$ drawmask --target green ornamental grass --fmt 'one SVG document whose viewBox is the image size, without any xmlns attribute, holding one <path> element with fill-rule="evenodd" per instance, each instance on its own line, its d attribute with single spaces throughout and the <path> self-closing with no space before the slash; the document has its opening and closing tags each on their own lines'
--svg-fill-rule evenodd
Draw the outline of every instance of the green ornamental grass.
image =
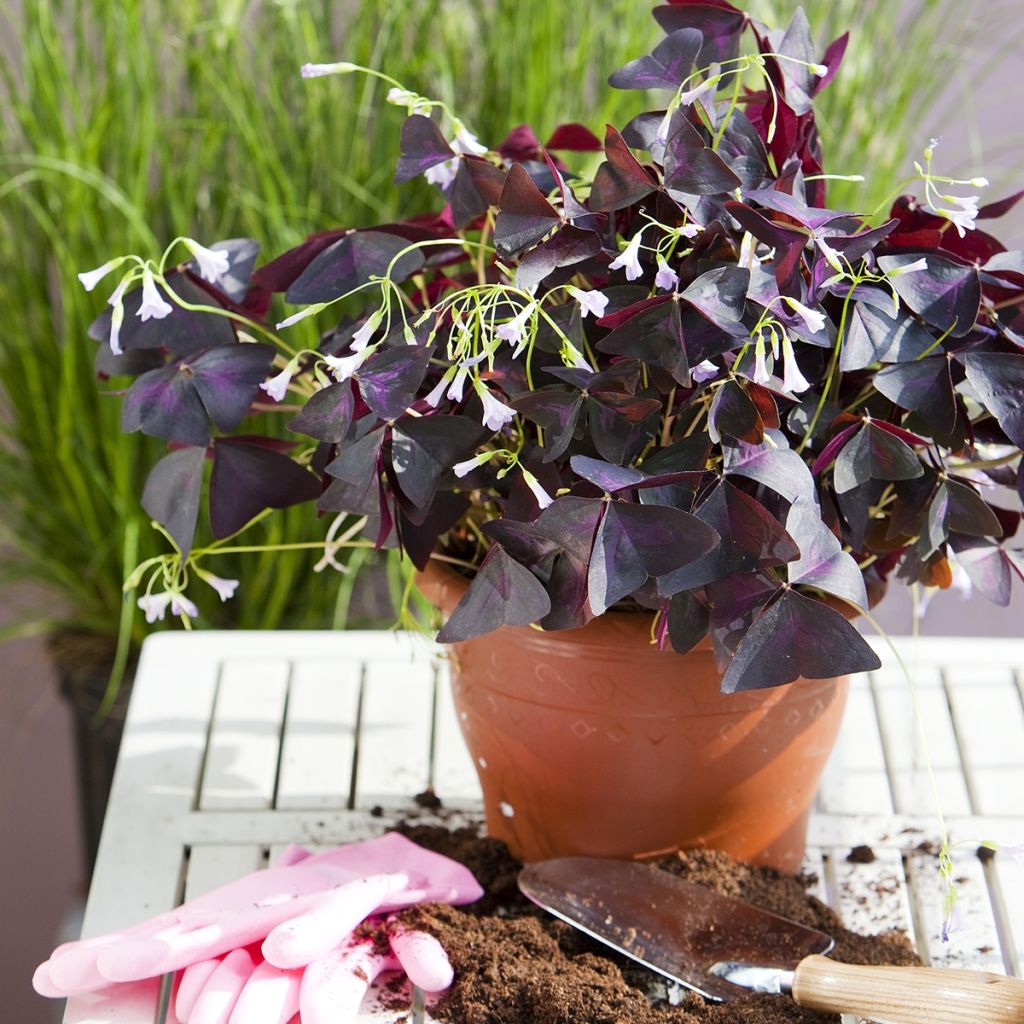
<svg viewBox="0 0 1024 1024">
<path fill-rule="evenodd" d="M 282 252 L 308 233 L 334 225 L 378 223 L 417 207 L 423 182 L 397 189 L 391 181 L 402 111 L 381 102 L 382 84 L 364 76 L 336 80 L 329 89 L 311 88 L 297 73 L 302 62 L 344 59 L 391 70 L 410 88 L 454 103 L 473 132 L 492 145 L 525 121 L 544 139 L 563 109 L 587 111 L 586 124 L 597 133 L 634 108 L 634 96 L 602 88 L 605 72 L 646 51 L 659 33 L 644 4 L 622 0 L 590 5 L 586 18 L 568 18 L 564 7 L 537 0 L 395 0 L 391 2 L 180 2 L 170 5 L 141 0 L 39 0 L 0 8 L 0 42 L 9 44 L 0 66 L 0 305 L 0 541 L 6 548 L 1 580 L 28 578 L 44 584 L 58 599 L 8 632 L 51 630 L 61 626 L 141 640 L 146 624 L 121 591 L 126 568 L 165 548 L 138 504 L 145 473 L 161 451 L 159 441 L 118 431 L 120 404 L 94 386 L 94 344 L 85 334 L 100 305 L 75 279 L 78 272 L 98 265 L 112 252 L 157 252 L 180 231 L 208 243 L 240 235 L 258 239 L 266 253 Z M 866 175 L 866 181 L 836 183 L 832 204 L 872 210 L 926 141 L 906 132 L 941 89 L 955 43 L 944 34 L 956 0 L 920 0 L 911 33 L 899 31 L 889 3 L 813 0 L 803 4 L 818 40 L 828 41 L 835 26 L 855 25 L 842 72 L 818 105 L 830 168 Z M 246 599 L 221 605 L 212 591 L 199 619 L 203 625 L 240 628 L 323 627 L 346 622 L 354 577 L 314 575 L 315 552 L 299 550 L 222 563 L 223 575 L 240 577 Z M 258 526 L 252 539 L 265 543 L 322 540 L 324 527 L 298 508 Z M 795 3 L 760 0 L 753 12 L 773 24 L 787 24 Z M 887 87 L 876 87 L 880 67 Z"/>
</svg>

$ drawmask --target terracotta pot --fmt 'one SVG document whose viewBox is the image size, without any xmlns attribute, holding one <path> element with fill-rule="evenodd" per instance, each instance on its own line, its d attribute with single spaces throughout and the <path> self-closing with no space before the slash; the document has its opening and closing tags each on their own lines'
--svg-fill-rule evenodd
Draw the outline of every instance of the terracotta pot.
<svg viewBox="0 0 1024 1024">
<path fill-rule="evenodd" d="M 507 842 L 513 852 L 527 861 L 565 855 L 648 857 L 679 849 L 704 846 L 725 851 L 735 858 L 791 871 L 799 867 L 804 851 L 807 818 L 823 768 L 835 741 L 846 700 L 848 679 L 800 681 L 781 687 L 726 696 L 719 693 L 720 676 L 708 641 L 684 656 L 651 647 L 649 615 L 611 612 L 578 629 L 546 632 L 526 627 L 510 627 L 449 647 L 454 704 L 483 789 L 488 833 Z M 449 615 L 469 582 L 433 562 L 418 580 L 422 593 Z"/>
</svg>

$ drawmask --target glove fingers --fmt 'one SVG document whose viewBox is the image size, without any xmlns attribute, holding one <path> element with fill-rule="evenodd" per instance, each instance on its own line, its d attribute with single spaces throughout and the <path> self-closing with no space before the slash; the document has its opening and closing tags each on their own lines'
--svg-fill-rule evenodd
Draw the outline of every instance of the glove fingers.
<svg viewBox="0 0 1024 1024">
<path fill-rule="evenodd" d="M 229 953 L 219 962 L 200 993 L 187 1019 L 189 1024 L 227 1024 L 233 1010 L 246 983 L 254 971 L 255 963 L 250 953 L 244 949 L 236 949 Z"/>
<path fill-rule="evenodd" d="M 356 944 L 334 950 L 331 954 L 310 964 L 303 973 L 300 991 L 300 1017 L 302 1024 L 352 1024 L 356 1019 L 360 1005 L 370 984 L 382 971 L 394 969 L 398 964 L 393 958 L 376 954 L 372 943 L 361 941 Z"/>
<path fill-rule="evenodd" d="M 342 943 L 360 923 L 391 896 L 407 884 L 408 878 L 403 874 L 382 875 L 376 874 L 347 883 L 323 895 L 313 908 L 287 921 L 270 931 L 263 943 L 262 952 L 268 962 L 282 968 L 299 968 L 325 957 Z"/>
<path fill-rule="evenodd" d="M 434 936 L 424 932 L 405 929 L 397 919 L 391 918 L 388 922 L 388 934 L 390 946 L 401 967 L 414 985 L 427 992 L 438 992 L 448 988 L 453 981 L 454 973 L 447 955 L 441 944 Z"/>
<path fill-rule="evenodd" d="M 126 985 L 114 985 L 101 990 L 80 995 L 69 1004 L 64 1017 L 65 1024 L 95 1024 L 101 1020 L 105 1024 L 135 1024 L 139 1021 L 152 1020 L 159 1001 L 161 979 L 147 979 Z"/>
<path fill-rule="evenodd" d="M 220 958 L 213 958 L 199 961 L 187 967 L 181 972 L 174 1002 L 175 1011 L 178 1018 L 182 1021 L 187 1021 L 203 989 L 220 963 Z"/>
<path fill-rule="evenodd" d="M 37 994 L 50 998 L 62 998 L 69 994 L 55 984 L 50 975 L 50 962 L 46 961 L 38 966 L 33 974 L 32 985 Z"/>
<path fill-rule="evenodd" d="M 297 844 L 289 844 L 281 853 L 275 862 L 275 867 L 284 867 L 293 866 L 313 856 L 312 852 Z"/>
<path fill-rule="evenodd" d="M 48 974 L 51 982 L 65 994 L 75 994 L 93 991 L 109 986 L 111 980 L 100 973 L 97 966 L 98 955 L 104 948 L 122 941 L 122 934 L 114 933 L 100 938 L 69 944 L 54 953 L 48 962 Z"/>
<path fill-rule="evenodd" d="M 302 976 L 302 971 L 282 970 L 264 961 L 258 964 L 242 991 L 229 1020 L 229 1024 L 287 1024 L 299 1010 L 300 987 Z"/>
</svg>

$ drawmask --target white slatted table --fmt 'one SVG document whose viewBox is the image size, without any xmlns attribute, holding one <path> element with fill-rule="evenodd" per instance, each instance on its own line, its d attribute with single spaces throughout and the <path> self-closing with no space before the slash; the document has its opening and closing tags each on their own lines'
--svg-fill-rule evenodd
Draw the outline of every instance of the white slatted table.
<svg viewBox="0 0 1024 1024">
<path fill-rule="evenodd" d="M 421 637 L 383 632 L 166 632 L 147 639 L 139 666 L 82 932 L 92 936 L 133 923 L 265 864 L 286 844 L 329 845 L 374 835 L 415 807 L 411 798 L 431 785 L 447 807 L 479 821 L 479 787 L 457 728 L 439 650 Z M 910 933 L 926 962 L 1020 974 L 1024 960 L 1024 871 L 1003 854 L 984 862 L 975 855 L 981 839 L 1008 844 L 1024 842 L 1024 640 L 897 640 L 912 671 L 938 789 L 950 831 L 967 931 L 940 942 L 942 896 L 935 858 L 938 819 L 908 685 L 884 643 L 872 640 L 884 661 L 883 671 L 854 679 L 841 736 L 826 773 L 810 828 L 808 865 L 820 878 L 820 894 L 856 930 L 873 934 L 895 926 Z M 121 1024 L 163 1024 L 160 985 L 138 985 L 136 1017 Z M 89 996 L 70 1000 L 64 1024 L 97 1024 L 110 1018 Z M 393 1022 L 406 1014 L 368 1004 L 362 1019 Z M 869 845 L 877 858 L 868 864 L 849 863 L 846 855 L 857 845 Z"/>
</svg>

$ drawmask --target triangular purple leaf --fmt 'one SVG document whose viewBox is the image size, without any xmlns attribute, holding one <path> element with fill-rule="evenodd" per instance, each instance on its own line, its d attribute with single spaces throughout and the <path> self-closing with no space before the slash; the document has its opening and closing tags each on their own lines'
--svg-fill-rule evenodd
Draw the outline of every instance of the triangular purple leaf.
<svg viewBox="0 0 1024 1024">
<path fill-rule="evenodd" d="M 948 359 L 942 356 L 900 363 L 886 367 L 875 373 L 874 382 L 876 390 L 903 409 L 914 411 L 940 434 L 944 435 L 954 428 L 957 415 L 957 407 Z"/>
<path fill-rule="evenodd" d="M 506 256 L 513 256 L 540 241 L 560 220 L 559 214 L 543 195 L 522 164 L 512 164 L 505 181 L 498 205 L 499 212 L 495 223 L 494 236 L 496 247 Z"/>
<path fill-rule="evenodd" d="M 401 154 L 394 179 L 395 183 L 403 183 L 419 176 L 429 169 L 456 156 L 435 122 L 427 116 L 412 114 L 403 123 L 400 136 L 400 150 Z"/>
<path fill-rule="evenodd" d="M 854 437 L 843 447 L 836 460 L 834 471 L 834 485 L 837 492 L 842 494 L 866 483 L 871 480 L 898 480 L 915 478 L 923 474 L 923 470 L 920 459 L 911 447 L 891 433 L 868 420 Z"/>
<path fill-rule="evenodd" d="M 403 495 L 417 508 L 426 510 L 433 500 L 439 480 L 446 470 L 481 439 L 483 431 L 479 423 L 462 416 L 452 415 L 406 416 L 396 422 L 391 433 L 391 464 L 395 482 Z"/>
<path fill-rule="evenodd" d="M 842 549 L 842 544 L 823 522 L 817 508 L 805 498 L 798 498 L 791 506 L 786 521 L 786 531 L 800 547 L 800 557 L 787 565 L 790 585 L 801 584 L 811 586 L 849 601 L 861 608 L 867 609 L 867 596 L 862 574 L 854 558 Z"/>
<path fill-rule="evenodd" d="M 977 267 L 950 256 L 929 252 L 923 255 L 927 263 L 927 268 L 888 278 L 893 288 L 910 309 L 932 326 L 944 332 L 948 330 L 953 337 L 962 337 L 972 330 L 977 318 L 981 296 L 981 291 Z M 910 252 L 878 257 L 878 264 L 884 273 L 900 269 L 920 260 L 923 254 Z"/>
<path fill-rule="evenodd" d="M 179 548 L 182 558 L 187 558 L 191 548 L 196 528 L 206 455 L 206 447 L 188 447 L 169 452 L 154 465 L 148 476 L 142 493 L 141 504 L 147 514 L 163 526 Z"/>
<path fill-rule="evenodd" d="M 863 302 L 852 303 L 847 331 L 844 338 L 840 366 L 844 372 L 865 368 L 874 362 L 901 363 L 918 359 L 928 352 L 942 352 L 942 346 L 936 344 L 936 339 L 913 317 L 901 310 L 895 318 Z"/>
<path fill-rule="evenodd" d="M 401 345 L 397 347 L 381 349 L 369 358 L 355 373 L 363 399 L 372 411 L 382 419 L 391 420 L 401 415 L 412 402 L 426 374 L 433 348 Z"/>
<path fill-rule="evenodd" d="M 1019 448 L 1024 449 L 1024 355 L 1012 353 L 993 353 L 971 352 L 966 355 L 965 364 L 968 381 L 982 404 L 993 415 L 1008 438 Z"/>
<path fill-rule="evenodd" d="M 354 412 L 354 399 L 350 382 L 346 381 L 332 384 L 314 393 L 306 402 L 299 414 L 287 424 L 289 430 L 326 442 L 336 444 L 342 441 L 348 431 Z"/>
<path fill-rule="evenodd" d="M 693 71 L 695 61 L 703 43 L 703 33 L 691 28 L 683 28 L 670 34 L 655 47 L 653 53 L 631 61 L 613 73 L 607 80 L 612 87 L 620 89 L 667 89 L 676 90 Z"/>
<path fill-rule="evenodd" d="M 673 114 L 669 124 L 664 156 L 665 187 L 690 195 L 716 195 L 734 191 L 741 186 L 741 181 L 719 155 L 705 144 L 704 139 L 688 118 L 686 108 L 679 107 Z"/>
<path fill-rule="evenodd" d="M 516 561 L 497 544 L 491 548 L 462 598 L 436 637 L 439 643 L 458 643 L 492 631 L 503 626 L 524 626 L 542 619 L 550 610 L 551 602 L 541 582 L 527 569 Z"/>
<path fill-rule="evenodd" d="M 657 184 L 631 153 L 623 138 L 615 128 L 608 124 L 605 141 L 606 159 L 597 170 L 592 185 L 589 205 L 591 210 L 605 212 L 627 208 L 658 189 Z"/>
<path fill-rule="evenodd" d="M 840 613 L 819 602 L 788 589 L 760 615 L 741 642 L 723 678 L 721 690 L 725 693 L 772 687 L 794 681 L 799 678 L 813 679 L 830 678 L 879 669 L 880 659 L 852 625 Z"/>
</svg>

